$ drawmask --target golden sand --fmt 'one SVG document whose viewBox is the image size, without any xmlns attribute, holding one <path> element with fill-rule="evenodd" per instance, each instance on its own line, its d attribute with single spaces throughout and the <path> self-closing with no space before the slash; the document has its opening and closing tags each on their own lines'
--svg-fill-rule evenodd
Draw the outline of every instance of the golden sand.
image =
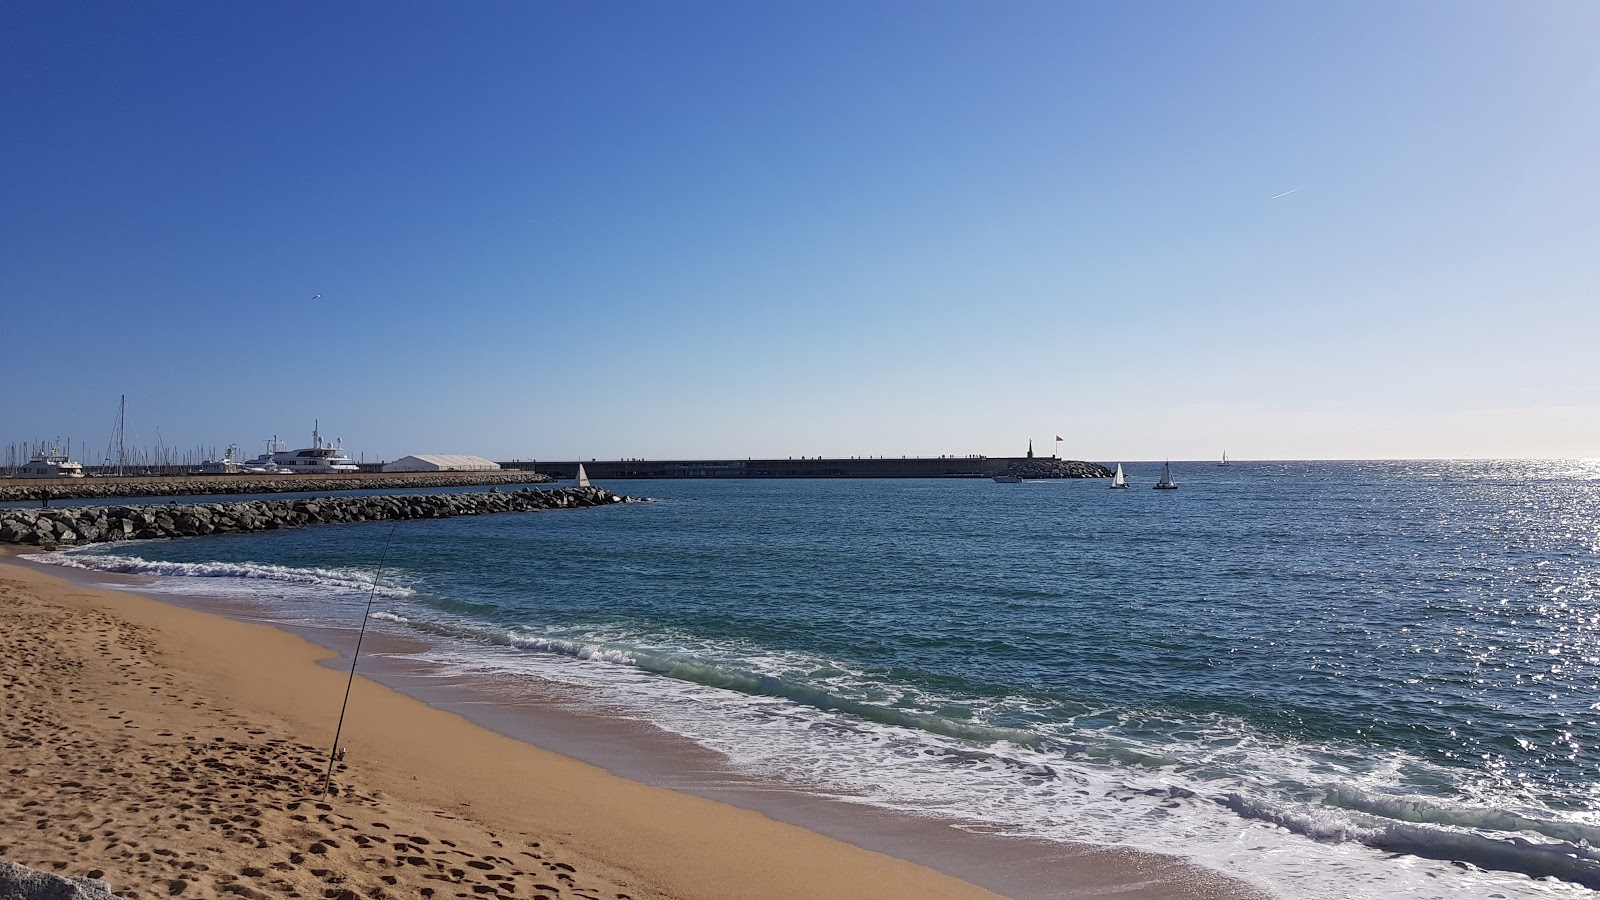
<svg viewBox="0 0 1600 900">
<path fill-rule="evenodd" d="M 0 560 L 0 858 L 59 874 L 101 877 L 123 898 L 483 898 L 624 900 L 628 898 L 972 898 L 996 896 L 957 879 L 723 804 L 626 781 L 594 767 L 497 734 L 358 677 L 344 736 L 361 751 L 336 772 L 337 795 L 320 796 L 326 755 L 346 676 L 317 662 L 334 654 L 280 630 L 167 605 L 129 593 L 81 586 Z"/>
</svg>

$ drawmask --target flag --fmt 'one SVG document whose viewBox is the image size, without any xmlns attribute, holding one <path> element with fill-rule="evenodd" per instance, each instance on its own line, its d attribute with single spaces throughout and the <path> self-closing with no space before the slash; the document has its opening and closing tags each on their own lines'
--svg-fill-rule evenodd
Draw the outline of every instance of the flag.
<svg viewBox="0 0 1600 900">
<path fill-rule="evenodd" d="M 1064 438 L 1059 435 L 1058 434 L 1055 438 L 1055 442 L 1060 442 L 1064 441 Z"/>
</svg>

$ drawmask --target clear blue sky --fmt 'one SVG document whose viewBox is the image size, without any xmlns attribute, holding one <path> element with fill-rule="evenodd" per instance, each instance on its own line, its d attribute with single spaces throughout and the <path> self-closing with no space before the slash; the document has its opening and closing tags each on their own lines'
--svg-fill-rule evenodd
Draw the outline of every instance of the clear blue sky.
<svg viewBox="0 0 1600 900">
<path fill-rule="evenodd" d="M 1415 457 L 1600 456 L 1600 4 L 1586 2 L 1148 3 L 738 2 L 7 3 L 0 7 L 0 356 L 0 442 L 70 437 L 97 462 L 126 393 L 131 437 L 183 447 L 308 438 L 313 418 L 370 460 L 427 451 L 524 458 L 1019 453 L 1027 440 L 1086 459 Z"/>
</svg>

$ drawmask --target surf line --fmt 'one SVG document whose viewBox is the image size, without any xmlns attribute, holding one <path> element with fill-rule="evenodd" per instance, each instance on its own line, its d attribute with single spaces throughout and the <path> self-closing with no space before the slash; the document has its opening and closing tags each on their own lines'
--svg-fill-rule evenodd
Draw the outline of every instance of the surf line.
<svg viewBox="0 0 1600 900">
<path fill-rule="evenodd" d="M 378 563 L 374 569 L 372 582 L 352 658 L 347 684 L 333 741 L 330 749 L 322 794 L 326 795 L 333 792 L 331 780 L 335 762 L 341 760 L 344 755 L 338 748 L 357 665 L 382 569 L 385 564 L 395 530 L 400 522 L 396 521 L 391 527 Z"/>
</svg>

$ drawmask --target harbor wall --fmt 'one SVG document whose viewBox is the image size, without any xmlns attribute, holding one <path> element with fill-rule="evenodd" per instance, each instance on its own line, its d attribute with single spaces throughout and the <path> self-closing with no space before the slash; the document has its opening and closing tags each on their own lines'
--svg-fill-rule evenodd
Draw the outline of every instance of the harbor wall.
<svg viewBox="0 0 1600 900">
<path fill-rule="evenodd" d="M 502 469 L 537 466 L 537 471 L 562 479 L 573 479 L 580 462 L 590 479 L 700 478 L 986 478 L 1001 474 L 1018 474 L 1028 478 L 1087 478 L 1110 477 L 1111 472 L 1097 463 L 1041 457 L 967 457 L 761 458 L 681 460 L 608 460 L 501 462 Z"/>
</svg>

